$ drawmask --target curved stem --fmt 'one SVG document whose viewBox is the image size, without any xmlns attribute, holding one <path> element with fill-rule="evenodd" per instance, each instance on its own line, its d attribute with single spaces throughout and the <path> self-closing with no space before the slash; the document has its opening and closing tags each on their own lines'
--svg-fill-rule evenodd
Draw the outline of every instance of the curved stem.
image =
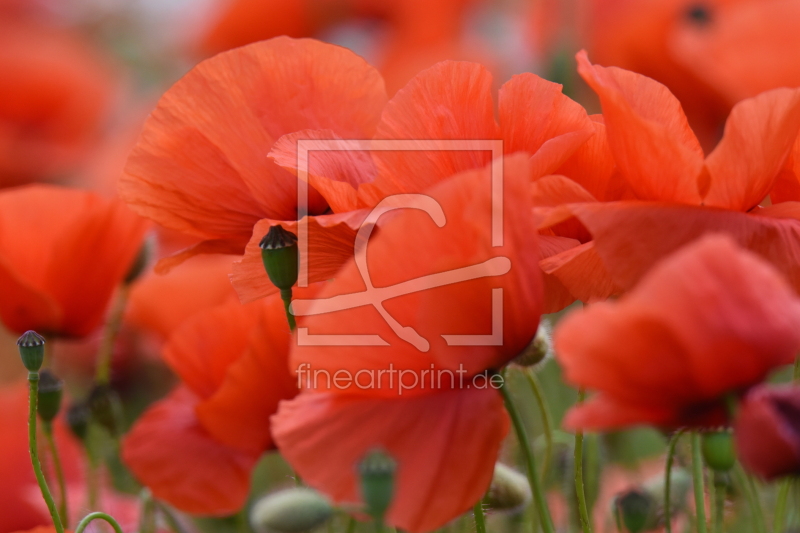
<svg viewBox="0 0 800 533">
<path fill-rule="evenodd" d="M 473 511 L 476 529 L 476 533 L 486 533 L 486 528 L 485 519 L 482 506 L 482 498 L 474 505 Z"/>
<path fill-rule="evenodd" d="M 674 433 L 669 442 L 666 461 L 665 474 L 665 491 L 664 512 L 664 516 L 666 533 L 671 533 L 672 529 L 671 504 L 670 496 L 671 486 L 671 473 L 673 465 L 676 446 L 685 429 L 680 428 Z"/>
<path fill-rule="evenodd" d="M 539 380 L 533 368 L 527 368 L 524 373 L 529 383 L 539 408 L 543 426 L 545 441 L 546 445 L 544 462 L 543 463 L 541 476 L 543 481 L 546 480 L 552 459 L 553 443 L 553 423 L 549 408 Z"/>
<path fill-rule="evenodd" d="M 115 340 L 120 329 L 130 289 L 129 285 L 123 283 L 120 287 L 114 306 L 105 325 L 102 338 L 102 343 L 98 351 L 95 378 L 96 383 L 101 384 L 108 384 L 110 380 L 111 362 Z"/>
<path fill-rule="evenodd" d="M 757 493 L 751 479 L 746 474 L 740 464 L 737 463 L 734 469 L 734 473 L 744 495 L 747 500 L 752 513 L 756 531 L 759 533 L 766 533 L 766 529 L 764 517 L 761 508 Z"/>
<path fill-rule="evenodd" d="M 584 440 L 582 430 L 575 433 L 574 462 L 575 475 L 574 473 L 576 495 L 577 495 L 579 514 L 583 533 L 591 533 L 592 529 L 586 499 L 585 489 L 583 477 L 583 444 Z M 581 389 L 578 395 L 578 404 L 582 403 L 585 397 L 585 391 Z"/>
<path fill-rule="evenodd" d="M 43 425 L 43 429 L 53 462 L 53 466 L 56 476 L 59 489 L 59 505 L 58 510 L 64 527 L 68 527 L 69 522 L 68 513 L 68 507 L 67 492 L 64 474 L 53 432 L 52 423 L 46 421 Z"/>
<path fill-rule="evenodd" d="M 102 512 L 93 512 L 84 517 L 79 523 L 74 533 L 82 533 L 91 521 L 98 519 L 103 520 L 110 524 L 116 533 L 123 533 L 121 528 L 114 518 L 107 514 Z"/>
<path fill-rule="evenodd" d="M 57 533 L 64 533 L 64 528 L 60 517 L 56 508 L 56 505 L 45 480 L 38 455 L 37 438 L 37 414 L 38 394 L 39 376 L 38 372 L 29 372 L 28 376 L 29 388 L 29 450 L 31 461 L 38 484 L 51 516 L 55 528 Z"/>
<path fill-rule="evenodd" d="M 694 431 L 691 436 L 692 458 L 692 464 L 696 520 L 698 533 L 707 533 L 707 529 L 705 509 L 705 496 L 701 450 L 700 434 Z"/>
<path fill-rule="evenodd" d="M 280 291 L 281 298 L 284 304 L 284 307 L 287 318 L 288 324 L 289 322 L 290 331 L 294 332 L 296 328 L 296 323 L 294 315 L 290 312 L 290 307 L 292 299 L 292 288 L 283 290 Z"/>
<path fill-rule="evenodd" d="M 542 527 L 545 533 L 554 533 L 554 526 L 537 471 L 535 462 L 530 442 L 518 411 L 515 406 L 508 390 L 507 384 L 504 379 L 503 385 L 500 388 L 505 404 L 507 410 L 510 417 L 519 441 L 521 450 L 526 460 L 527 474 Z"/>
</svg>

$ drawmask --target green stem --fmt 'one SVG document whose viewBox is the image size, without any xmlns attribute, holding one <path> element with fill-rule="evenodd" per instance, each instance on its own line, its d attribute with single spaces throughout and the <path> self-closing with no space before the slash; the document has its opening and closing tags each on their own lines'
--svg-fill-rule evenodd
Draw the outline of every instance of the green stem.
<svg viewBox="0 0 800 533">
<path fill-rule="evenodd" d="M 553 447 L 553 422 L 541 384 L 533 368 L 527 368 L 524 373 L 530 385 L 540 411 L 543 427 L 546 446 L 545 451 L 545 456 L 542 468 L 542 481 L 546 480 L 552 459 Z"/>
<path fill-rule="evenodd" d="M 150 490 L 146 488 L 140 492 L 140 512 L 138 533 L 154 533 L 156 530 L 156 507 Z"/>
<path fill-rule="evenodd" d="M 519 441 L 521 450 L 526 460 L 527 474 L 541 523 L 543 529 L 545 533 L 554 533 L 555 529 L 553 523 L 538 474 L 529 439 L 520 415 L 513 402 L 508 389 L 507 384 L 504 379 L 503 385 L 499 388 Z"/>
<path fill-rule="evenodd" d="M 68 505 L 66 484 L 62 466 L 56 443 L 54 436 L 53 427 L 51 422 L 44 422 L 43 429 L 51 455 L 59 489 L 59 513 L 63 525 L 67 528 L 69 523 L 68 512 Z"/>
<path fill-rule="evenodd" d="M 187 533 L 183 527 L 180 522 L 174 514 L 171 508 L 164 504 L 160 502 L 156 501 L 156 507 L 163 517 L 166 523 L 170 530 L 174 533 Z"/>
<path fill-rule="evenodd" d="M 39 376 L 38 372 L 28 372 L 29 392 L 29 452 L 36 479 L 51 516 L 55 528 L 57 533 L 64 533 L 64 528 L 53 498 L 48 487 L 42 471 L 41 464 L 38 456 L 37 435 L 37 414 L 38 394 Z"/>
<path fill-rule="evenodd" d="M 665 491 L 664 514 L 666 533 L 672 533 L 671 501 L 670 499 L 671 483 L 671 473 L 673 465 L 676 447 L 677 444 L 684 431 L 683 429 L 678 429 L 673 435 L 669 442 L 666 461 L 665 478 Z"/>
<path fill-rule="evenodd" d="M 739 463 L 737 463 L 734 469 L 734 474 L 741 489 L 747 500 L 752 513 L 756 531 L 759 533 L 766 533 L 765 520 L 761 508 L 757 493 L 751 479 L 747 475 Z"/>
<path fill-rule="evenodd" d="M 121 285 L 113 308 L 105 325 L 100 348 L 98 350 L 96 371 L 95 378 L 96 383 L 101 385 L 108 384 L 110 380 L 111 361 L 113 353 L 113 349 L 115 341 L 120 329 L 130 289 L 130 287 L 126 284 Z"/>
<path fill-rule="evenodd" d="M 693 479 L 696 513 L 696 521 L 698 533 L 707 533 L 707 529 L 705 509 L 705 495 L 703 473 L 703 466 L 701 452 L 701 438 L 699 432 L 693 432 L 691 438 Z"/>
<path fill-rule="evenodd" d="M 357 522 L 354 517 L 350 517 L 349 520 L 347 528 L 346 533 L 354 533 L 356 528 Z"/>
<path fill-rule="evenodd" d="M 714 507 L 713 530 L 714 533 L 723 533 L 724 509 L 725 504 L 726 488 L 725 484 L 721 482 L 720 474 L 715 472 L 713 475 L 714 479 L 714 494 L 713 503 Z"/>
<path fill-rule="evenodd" d="M 89 524 L 91 522 L 97 519 L 103 520 L 110 524 L 116 533 L 123 533 L 121 528 L 114 518 L 107 514 L 102 512 L 94 512 L 85 516 L 79 523 L 74 533 L 82 533 Z"/>
<path fill-rule="evenodd" d="M 290 331 L 294 332 L 296 329 L 296 323 L 294 315 L 290 312 L 290 307 L 292 299 L 292 290 L 290 287 L 289 289 L 281 290 L 280 293 L 284 306 L 285 311 L 289 325 Z"/>
<path fill-rule="evenodd" d="M 786 508 L 791 485 L 790 477 L 782 481 L 780 487 L 777 498 L 776 508 L 774 518 L 774 529 L 775 533 L 782 533 L 785 531 L 786 523 Z"/>
<path fill-rule="evenodd" d="M 583 533 L 592 533 L 592 528 L 587 505 L 583 475 L 583 445 L 584 439 L 582 431 L 577 431 L 575 435 L 574 458 L 574 466 L 575 472 L 574 476 L 576 493 L 577 497 L 579 514 Z M 585 397 L 585 391 L 581 389 L 578 394 L 578 404 L 582 403 Z"/>
<path fill-rule="evenodd" d="M 474 505 L 473 511 L 476 529 L 476 533 L 486 533 L 486 529 L 485 518 L 482 506 L 482 498 Z"/>
</svg>

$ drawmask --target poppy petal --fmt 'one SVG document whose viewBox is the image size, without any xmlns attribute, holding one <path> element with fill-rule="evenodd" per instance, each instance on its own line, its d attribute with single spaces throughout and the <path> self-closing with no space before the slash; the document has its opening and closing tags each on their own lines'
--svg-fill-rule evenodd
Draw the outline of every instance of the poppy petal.
<svg viewBox="0 0 800 533">
<path fill-rule="evenodd" d="M 506 154 L 522 151 L 533 154 L 534 172 L 541 175 L 552 173 L 580 146 L 593 134 L 594 129 L 584 108 L 562 93 L 562 86 L 548 81 L 530 73 L 525 73 L 513 77 L 500 88 L 498 99 L 500 128 L 504 144 L 503 149 Z"/>
<path fill-rule="evenodd" d="M 800 290 L 800 221 L 786 218 L 780 219 L 710 208 L 641 202 L 617 202 L 575 205 L 570 208 L 592 234 L 597 252 L 615 283 L 625 290 L 629 289 L 659 260 L 669 255 L 681 247 L 709 232 L 723 233 L 731 236 L 739 245 L 760 255 L 774 265 L 796 289 Z"/>
<path fill-rule="evenodd" d="M 276 442 L 289 462 L 309 485 L 328 494 L 337 502 L 361 502 L 356 472 L 359 461 L 374 448 L 383 448 L 398 464 L 395 485 L 395 495 L 388 511 L 387 523 L 412 533 L 435 530 L 467 511 L 482 497 L 489 485 L 500 446 L 510 427 L 500 395 L 493 389 L 454 390 L 405 399 L 377 399 L 326 393 L 307 393 L 283 404 L 272 420 Z"/>
<path fill-rule="evenodd" d="M 157 403 L 140 417 L 122 443 L 122 459 L 141 483 L 149 488 L 155 497 L 168 503 L 185 512 L 198 515 L 224 516 L 233 514 L 244 506 L 250 489 L 250 473 L 259 457 L 246 454 L 222 444 L 210 437 L 197 422 L 194 410 L 198 398 L 185 389 L 178 389 L 165 399 Z"/>
<path fill-rule="evenodd" d="M 248 345 L 243 354 L 227 368 L 224 379 L 217 390 L 208 398 L 197 403 L 196 414 L 203 427 L 219 442 L 246 452 L 258 453 L 272 447 L 269 419 L 277 410 L 279 401 L 291 398 L 297 394 L 297 379 L 289 373 L 288 360 L 291 335 L 282 302 L 277 294 L 256 304 L 259 320 L 248 336 Z M 241 334 L 246 335 L 247 329 L 241 328 Z"/>
<path fill-rule="evenodd" d="M 627 180 L 639 199 L 697 204 L 700 200 L 697 180 L 703 165 L 704 155 L 698 140 L 692 131 L 677 99 L 660 83 L 639 74 L 617 68 L 592 65 L 584 51 L 577 55 L 579 73 L 600 97 L 610 147 L 620 171 Z"/>
<path fill-rule="evenodd" d="M 707 158 L 706 163 L 711 178 L 710 187 L 703 201 L 704 205 L 719 207 L 741 211 L 748 211 L 766 197 L 773 185 L 798 135 L 800 128 L 800 89 L 775 89 L 739 103 L 734 107 L 726 124 L 724 135 L 717 147 Z"/>
<path fill-rule="evenodd" d="M 259 322 L 260 314 L 257 304 L 241 305 L 236 298 L 231 298 L 224 304 L 198 312 L 181 324 L 170 337 L 163 349 L 163 358 L 189 388 L 200 398 L 207 398 L 214 394 L 222 384 L 228 368 L 243 355 L 248 346 L 249 334 Z"/>
<path fill-rule="evenodd" d="M 573 298 L 583 302 L 592 302 L 605 299 L 622 291 L 614 282 L 597 252 L 593 242 L 588 242 L 554 255 L 540 261 L 541 269 L 549 276 L 554 276 L 569 292 Z"/>
<path fill-rule="evenodd" d="M 294 40 L 284 36 L 222 53 L 199 64 L 165 94 L 146 123 L 141 138 L 129 157 L 120 185 L 121 196 L 140 213 L 168 227 L 206 239 L 248 239 L 255 223 L 262 218 L 296 220 L 297 179 L 265 157 L 281 135 L 305 129 L 331 129 L 344 137 L 362 138 L 371 136 L 386 100 L 384 85 L 379 73 L 359 57 L 344 48 L 308 39 Z M 309 212 L 324 212 L 326 208 L 321 197 L 311 194 Z"/>
<path fill-rule="evenodd" d="M 414 78 L 390 100 L 383 111 L 376 135 L 376 139 L 441 140 L 457 139 L 472 140 L 498 139 L 499 131 L 495 120 L 491 89 L 492 77 L 488 69 L 477 63 L 445 61 L 428 68 Z M 483 167 L 491 161 L 492 153 L 480 150 L 421 150 L 381 151 L 374 154 L 379 173 L 374 183 L 365 185 L 360 192 L 368 205 L 374 205 L 381 199 L 389 195 L 404 192 L 419 192 L 442 180 L 465 170 Z"/>
<path fill-rule="evenodd" d="M 329 148 L 308 150 L 304 163 L 310 186 L 320 193 L 334 213 L 342 213 L 358 209 L 357 189 L 361 184 L 372 182 L 377 174 L 377 169 L 372 159 L 370 152 L 353 150 L 336 150 Z M 282 136 L 268 155 L 275 163 L 297 176 L 300 162 L 298 158 L 298 142 L 303 141 L 323 141 L 325 146 L 333 147 L 341 138 L 331 130 L 305 130 Z"/>
</svg>

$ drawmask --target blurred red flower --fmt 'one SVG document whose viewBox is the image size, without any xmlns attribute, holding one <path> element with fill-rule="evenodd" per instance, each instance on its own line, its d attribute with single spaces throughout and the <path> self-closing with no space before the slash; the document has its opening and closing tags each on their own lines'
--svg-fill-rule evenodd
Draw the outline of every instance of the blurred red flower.
<svg viewBox="0 0 800 533">
<path fill-rule="evenodd" d="M 7 328 L 18 333 L 33 329 L 45 334 L 70 337 L 84 337 L 101 325 L 111 296 L 131 267 L 142 243 L 148 224 L 117 200 L 108 200 L 88 192 L 45 185 L 32 185 L 0 191 L 0 294 L 0 317 Z"/>
<path fill-rule="evenodd" d="M 735 440 L 739 459 L 748 470 L 767 480 L 800 473 L 800 386 L 765 386 L 756 387 L 746 395 L 741 404 L 734 425 Z"/>
<path fill-rule="evenodd" d="M 765 379 L 771 370 L 792 362 L 800 346 L 800 299 L 775 269 L 751 252 L 738 248 L 728 236 L 712 235 L 703 238 L 657 264 L 633 290 L 618 301 L 597 303 L 567 316 L 558 327 L 554 335 L 557 358 L 564 368 L 567 381 L 574 386 L 599 391 L 586 404 L 572 408 L 564 424 L 571 429 L 606 430 L 638 424 L 649 424 L 661 427 L 720 425 L 726 422 L 725 401 L 727 396 L 738 395 Z"/>
<path fill-rule="evenodd" d="M 0 187 L 56 177 L 76 166 L 86 155 L 99 134 L 108 115 L 116 87 L 114 72 L 103 57 L 79 36 L 59 28 L 12 17 L 7 17 L 0 22 L 0 92 Z"/>
<path fill-rule="evenodd" d="M 274 446 L 270 431 L 269 417 L 276 411 L 280 400 L 293 397 L 298 390 L 288 368 L 290 333 L 282 302 L 277 294 L 270 298 L 243 306 L 233 297 L 224 304 L 199 312 L 187 320 L 172 334 L 163 350 L 165 360 L 181 379 L 181 384 L 173 393 L 150 408 L 136 423 L 123 442 L 122 457 L 135 476 L 159 498 L 186 512 L 201 515 L 231 515 L 244 505 L 250 488 L 250 473 L 261 454 Z"/>
<path fill-rule="evenodd" d="M 562 220 L 573 214 L 591 235 L 592 241 L 580 249 L 571 250 L 551 261 L 574 266 L 559 273 L 559 280 L 574 293 L 578 293 L 591 277 L 578 260 L 603 267 L 620 290 L 628 290 L 660 259 L 709 231 L 727 233 L 741 245 L 761 255 L 775 265 L 795 288 L 800 289 L 800 202 L 783 202 L 765 207 L 760 207 L 779 180 L 787 177 L 786 166 L 800 128 L 800 89 L 776 89 L 736 104 L 726 125 L 725 135 L 713 152 L 706 157 L 688 124 L 678 101 L 664 86 L 644 76 L 616 68 L 590 65 L 585 52 L 578 55 L 580 72 L 600 96 L 610 148 L 618 171 L 627 182 L 633 201 L 576 204 L 562 210 Z M 599 296 L 607 296 L 603 287 L 598 286 Z"/>
<path fill-rule="evenodd" d="M 402 341 L 377 309 L 370 305 L 306 317 L 303 328 L 312 334 L 378 334 L 384 345 L 296 345 L 290 361 L 304 390 L 295 400 L 283 402 L 272 420 L 274 438 L 283 455 L 308 485 L 324 492 L 338 502 L 360 502 L 356 465 L 372 448 L 384 448 L 397 462 L 396 489 L 386 522 L 409 532 L 432 531 L 468 510 L 488 490 L 499 448 L 509 428 L 500 393 L 486 382 L 492 374 L 520 353 L 535 335 L 542 306 L 536 231 L 530 212 L 528 155 L 520 154 L 505 159 L 502 199 L 504 223 L 503 244 L 492 246 L 491 171 L 487 168 L 463 172 L 425 191 L 443 209 L 446 224 L 434 223 L 428 214 L 412 209 L 402 211 L 380 228 L 369 244 L 369 273 L 375 287 L 390 287 L 431 274 L 450 275 L 457 269 L 489 261 L 509 260 L 510 272 L 458 282 L 396 296 L 381 303 L 405 335 Z M 330 297 L 364 292 L 365 284 L 354 260 L 345 266 L 334 281 L 323 288 L 316 305 Z M 469 335 L 494 333 L 502 327 L 502 342 L 453 344 L 443 338 L 442 333 Z M 502 316 L 498 313 L 493 302 L 498 289 L 502 297 Z M 337 379 L 343 373 L 353 380 L 339 387 Z"/>
</svg>

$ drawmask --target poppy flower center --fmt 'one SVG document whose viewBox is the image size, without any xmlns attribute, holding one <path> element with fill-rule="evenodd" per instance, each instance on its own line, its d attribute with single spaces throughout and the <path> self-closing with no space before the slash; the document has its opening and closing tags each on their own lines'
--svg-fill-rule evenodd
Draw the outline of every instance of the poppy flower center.
<svg viewBox="0 0 800 533">
<path fill-rule="evenodd" d="M 712 21 L 711 11 L 705 4 L 697 4 L 689 7 L 686 11 L 686 17 L 691 23 L 701 27 L 709 25 Z"/>
</svg>

